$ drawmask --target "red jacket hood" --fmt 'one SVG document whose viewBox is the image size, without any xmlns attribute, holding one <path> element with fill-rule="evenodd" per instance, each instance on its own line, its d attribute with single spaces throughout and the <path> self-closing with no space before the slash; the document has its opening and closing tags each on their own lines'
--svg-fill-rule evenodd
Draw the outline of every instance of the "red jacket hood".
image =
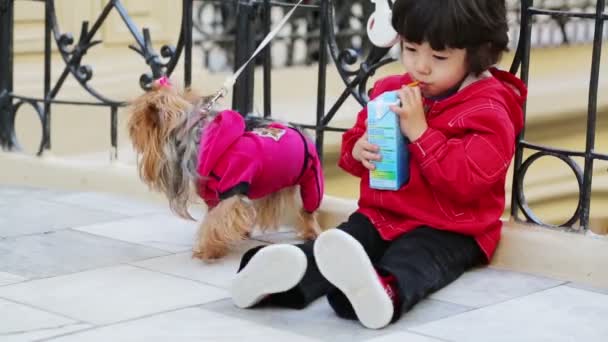
<svg viewBox="0 0 608 342">
<path fill-rule="evenodd" d="M 219 160 L 227 149 L 245 133 L 245 122 L 242 116 L 238 113 L 233 111 L 228 110 L 220 113 L 214 118 L 214 120 L 205 127 L 201 135 L 200 147 L 198 157 L 198 172 L 201 177 L 208 177 Z"/>
<path fill-rule="evenodd" d="M 514 126 L 515 132 L 519 133 L 524 126 L 523 105 L 527 96 L 527 88 L 521 80 L 514 75 L 508 72 L 492 68 L 490 71 L 494 77 L 501 82 L 504 87 L 504 92 L 508 95 L 504 97 L 510 100 L 508 104 L 510 108 L 510 116 Z"/>
</svg>

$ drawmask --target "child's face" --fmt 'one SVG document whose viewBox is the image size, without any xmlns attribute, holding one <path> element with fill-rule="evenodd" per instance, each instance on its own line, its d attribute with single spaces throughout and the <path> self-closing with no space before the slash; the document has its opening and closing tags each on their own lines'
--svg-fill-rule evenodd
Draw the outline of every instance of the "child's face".
<svg viewBox="0 0 608 342">
<path fill-rule="evenodd" d="M 418 44 L 403 40 L 402 59 L 402 63 L 407 71 L 419 84 L 422 94 L 427 97 L 441 95 L 455 86 L 468 74 L 465 49 L 455 49 L 433 50 L 429 43 L 425 42 Z"/>
</svg>

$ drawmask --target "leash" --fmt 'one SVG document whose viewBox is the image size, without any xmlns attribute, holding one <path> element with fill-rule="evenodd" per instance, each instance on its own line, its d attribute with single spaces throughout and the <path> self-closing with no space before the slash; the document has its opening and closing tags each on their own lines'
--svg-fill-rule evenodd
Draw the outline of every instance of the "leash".
<svg viewBox="0 0 608 342">
<path fill-rule="evenodd" d="M 245 69 L 270 42 L 274 38 L 287 22 L 294 13 L 297 8 L 302 4 L 304 0 L 299 0 L 285 16 L 266 36 L 248 60 L 235 72 L 226 78 L 221 88 L 213 94 L 209 100 L 200 109 L 199 113 L 209 113 L 215 104 L 229 93 L 229 89 L 233 87 L 239 77 Z M 188 118 L 185 126 L 178 135 L 178 137 L 181 141 L 186 134 L 206 116 L 204 115 L 200 115 L 195 119 L 191 120 Z M 165 75 L 156 81 L 160 87 L 170 87 L 172 86 L 170 81 Z"/>
<path fill-rule="evenodd" d="M 204 106 L 204 110 L 209 111 L 217 101 L 226 96 L 234 85 L 236 81 L 246 68 L 280 31 L 294 13 L 297 8 L 302 4 L 304 0 L 299 0 L 278 24 L 268 33 L 264 39 L 253 53 L 251 57 L 235 72 L 231 75 L 227 77 L 222 86 L 212 97 L 210 101 Z"/>
</svg>

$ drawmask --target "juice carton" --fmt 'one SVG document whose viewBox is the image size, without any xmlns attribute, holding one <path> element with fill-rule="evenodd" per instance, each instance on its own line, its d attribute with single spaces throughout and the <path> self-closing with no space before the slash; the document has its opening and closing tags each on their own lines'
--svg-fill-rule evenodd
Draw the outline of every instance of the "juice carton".
<svg viewBox="0 0 608 342">
<path fill-rule="evenodd" d="M 382 160 L 374 163 L 376 167 L 374 171 L 370 171 L 370 187 L 375 189 L 390 190 L 396 190 L 409 180 L 409 154 L 407 148 L 407 140 L 402 134 L 400 127 L 399 118 L 397 114 L 390 110 L 390 105 L 398 105 L 400 101 L 396 91 L 391 91 L 382 94 L 367 104 L 368 117 L 367 124 L 369 142 L 379 146 Z"/>
</svg>

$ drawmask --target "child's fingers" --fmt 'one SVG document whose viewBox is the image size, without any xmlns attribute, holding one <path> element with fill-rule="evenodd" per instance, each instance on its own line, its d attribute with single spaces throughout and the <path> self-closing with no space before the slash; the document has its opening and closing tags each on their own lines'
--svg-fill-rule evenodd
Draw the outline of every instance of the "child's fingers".
<svg viewBox="0 0 608 342">
<path fill-rule="evenodd" d="M 405 98 L 405 88 L 403 87 L 397 91 L 397 94 L 400 100 L 402 106 L 404 104 Z"/>
<path fill-rule="evenodd" d="M 371 161 L 379 161 L 382 159 L 380 154 L 376 152 L 364 151 L 363 150 L 362 155 L 364 160 Z"/>
<path fill-rule="evenodd" d="M 365 140 L 364 139 L 361 146 L 364 151 L 369 151 L 375 153 L 379 152 L 379 146 L 371 143 L 369 141 Z"/>
<path fill-rule="evenodd" d="M 409 107 L 407 104 L 403 104 L 402 107 L 392 106 L 389 108 L 401 119 L 407 119 L 409 116 Z"/>
<path fill-rule="evenodd" d="M 405 113 L 401 107 L 395 105 L 391 105 L 390 107 L 389 105 L 389 109 L 396 114 L 400 116 L 403 116 Z"/>
<path fill-rule="evenodd" d="M 410 87 L 406 87 L 404 90 L 406 102 L 407 106 L 412 106 L 415 102 L 415 98 L 414 89 Z"/>
<path fill-rule="evenodd" d="M 366 132 L 360 137 L 356 143 L 355 147 L 357 147 L 363 151 L 364 150 L 365 150 L 367 145 L 369 145 L 368 137 L 368 133 Z"/>
<path fill-rule="evenodd" d="M 361 160 L 363 161 L 361 162 L 364 167 L 370 170 L 374 170 L 375 169 L 375 165 L 369 161 L 368 161 L 364 159 L 365 160 Z"/>
<path fill-rule="evenodd" d="M 415 99 L 417 103 L 421 103 L 422 101 L 422 96 L 420 87 L 417 86 L 413 88 L 414 96 Z"/>
</svg>

